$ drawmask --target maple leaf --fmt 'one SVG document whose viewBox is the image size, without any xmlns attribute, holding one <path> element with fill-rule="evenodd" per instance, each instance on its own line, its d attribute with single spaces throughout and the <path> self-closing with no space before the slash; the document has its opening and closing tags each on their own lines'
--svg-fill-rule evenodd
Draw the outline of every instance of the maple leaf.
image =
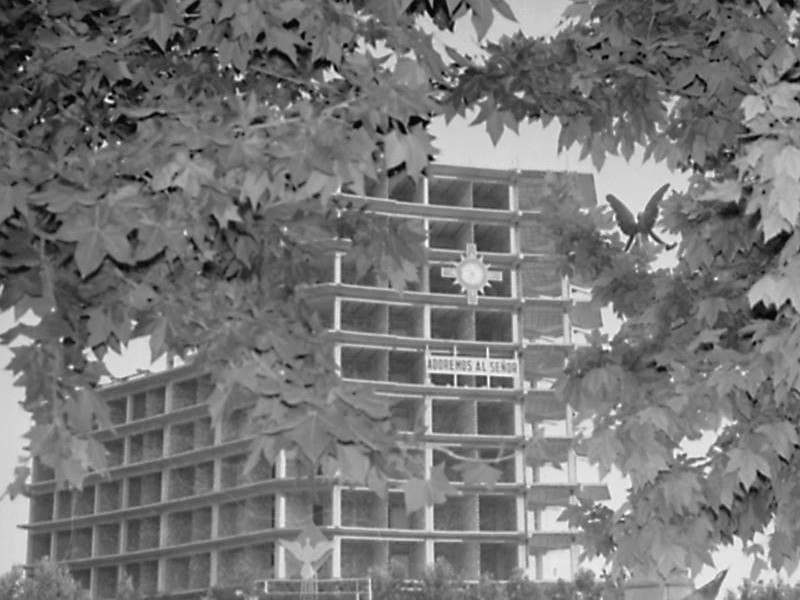
<svg viewBox="0 0 800 600">
<path fill-rule="evenodd" d="M 773 161 L 773 166 L 775 173 L 779 175 L 783 173 L 795 182 L 800 180 L 800 148 L 789 145 L 787 145 L 776 156 Z"/>
<path fill-rule="evenodd" d="M 765 443 L 773 447 L 778 455 L 788 460 L 792 455 L 800 442 L 800 435 L 798 437 L 797 424 L 789 421 L 778 421 L 780 422 L 766 423 L 758 426 L 755 431 L 762 434 L 765 439 Z"/>
<path fill-rule="evenodd" d="M 746 295 L 752 306 L 762 301 L 766 306 L 773 305 L 780 308 L 787 301 L 796 307 L 800 306 L 800 260 L 794 257 L 780 271 L 769 273 L 765 275 L 754 284 Z"/>
<path fill-rule="evenodd" d="M 107 254 L 102 233 L 97 230 L 90 230 L 80 237 L 77 241 L 77 245 L 75 253 L 75 261 L 83 277 L 86 278 L 97 270 Z"/>
<path fill-rule="evenodd" d="M 167 349 L 167 340 L 168 322 L 166 318 L 159 318 L 150 332 L 149 343 L 151 362 L 155 362 L 159 357 L 166 353 Z"/>
<path fill-rule="evenodd" d="M 689 343 L 688 348 L 689 352 L 693 352 L 700 348 L 706 346 L 712 346 L 718 343 L 721 335 L 727 330 L 723 329 L 704 329 L 698 333 L 696 337 Z"/>
<path fill-rule="evenodd" d="M 105 446 L 94 438 L 89 438 L 87 442 L 83 464 L 84 469 L 90 468 L 101 473 L 105 473 L 108 467 L 107 460 L 107 452 Z"/>
<path fill-rule="evenodd" d="M 71 456 L 62 459 L 54 465 L 55 475 L 57 480 L 66 482 L 75 489 L 81 490 L 83 486 L 84 475 L 86 471 L 86 467 L 88 456 L 83 456 L 76 458 Z"/>
<path fill-rule="evenodd" d="M 438 464 L 431 469 L 430 477 L 426 479 L 413 477 L 403 483 L 401 487 L 404 493 L 406 512 L 410 514 L 426 506 L 444 503 L 448 495 L 454 495 L 458 493 L 448 481 L 444 473 L 444 464 Z"/>
<path fill-rule="evenodd" d="M 369 471 L 366 478 L 366 483 L 369 489 L 376 493 L 381 498 L 385 500 L 388 498 L 388 482 L 386 476 L 382 474 L 379 470 L 374 467 L 372 467 Z"/>
<path fill-rule="evenodd" d="M 415 87 L 426 87 L 428 84 L 427 72 L 415 61 L 406 57 L 400 57 L 397 61 L 394 71 L 395 78 L 400 83 L 406 86 Z"/>
<path fill-rule="evenodd" d="M 406 511 L 409 514 L 428 506 L 431 500 L 429 492 L 429 485 L 424 479 L 416 478 L 411 478 L 401 485 L 404 495 Z"/>
<path fill-rule="evenodd" d="M 674 571 L 674 569 L 679 568 L 686 563 L 687 552 L 676 542 L 670 542 L 666 541 L 660 536 L 654 536 L 652 548 L 653 555 L 657 557 L 657 564 L 658 570 L 662 573 L 669 573 Z"/>
<path fill-rule="evenodd" d="M 589 458 L 594 462 L 599 464 L 602 473 L 608 473 L 611 469 L 624 449 L 623 445 L 612 430 L 594 431 L 592 435 L 586 442 L 586 448 Z"/>
<path fill-rule="evenodd" d="M 650 406 L 639 412 L 638 417 L 643 423 L 650 423 L 662 431 L 669 431 L 671 427 L 674 416 L 672 413 L 664 408 L 655 406 Z"/>
<path fill-rule="evenodd" d="M 197 197 L 203 184 L 214 179 L 214 166 L 209 161 L 189 159 L 185 162 L 172 179 L 172 184 L 181 188 L 189 197 L 193 198 Z"/>
<path fill-rule="evenodd" d="M 27 494 L 29 489 L 27 482 L 28 479 L 31 474 L 31 468 L 26 464 L 25 464 L 15 466 L 13 480 L 9 483 L 0 498 L 0 501 L 7 496 L 12 500 L 21 494 Z"/>
<path fill-rule="evenodd" d="M 369 458 L 362 449 L 353 444 L 337 444 L 337 455 L 341 470 L 341 475 L 344 480 L 357 484 L 362 485 L 366 484 L 368 475 L 371 465 Z"/>
<path fill-rule="evenodd" d="M 387 168 L 391 169 L 403 165 L 410 176 L 417 177 L 426 165 L 428 155 L 436 153 L 431 144 L 431 137 L 424 128 L 414 127 L 405 135 L 392 131 L 384 137 L 385 157 Z"/>
<path fill-rule="evenodd" d="M 143 224 L 138 228 L 137 235 L 139 242 L 135 252 L 135 259 L 138 261 L 145 261 L 153 258 L 166 248 L 169 240 L 168 235 L 164 228 L 157 224 Z"/>
<path fill-rule="evenodd" d="M 487 463 L 465 462 L 453 467 L 455 471 L 462 473 L 463 482 L 468 485 L 484 486 L 490 489 L 493 489 L 502 476 L 503 472 Z"/>
<path fill-rule="evenodd" d="M 277 458 L 279 450 L 274 436 L 264 435 L 258 435 L 255 439 L 249 450 L 248 456 L 243 468 L 244 475 L 250 473 L 258 464 L 261 460 L 265 460 L 270 463 L 274 463 Z"/>
<path fill-rule="evenodd" d="M 769 477 L 772 471 L 769 464 L 762 455 L 748 448 L 742 447 L 738 447 L 733 449 L 729 452 L 728 459 L 728 465 L 726 469 L 726 473 L 736 473 L 741 484 L 748 488 L 754 483 L 759 473 Z"/>
<path fill-rule="evenodd" d="M 738 202 L 742 194 L 742 184 L 735 180 L 727 179 L 720 182 L 718 181 L 711 182 L 707 190 L 701 194 L 697 196 L 697 200 L 704 201 L 715 201 Z"/>
<path fill-rule="evenodd" d="M 728 303 L 726 299 L 718 297 L 712 298 L 704 298 L 699 301 L 697 307 L 697 318 L 706 326 L 710 328 L 714 327 L 720 314 L 724 314 L 728 307 Z"/>
<path fill-rule="evenodd" d="M 89 332 L 89 337 L 86 343 L 92 347 L 105 342 L 112 331 L 113 326 L 112 322 L 107 313 L 99 307 L 89 312 L 89 319 L 87 323 L 87 328 Z"/>
<path fill-rule="evenodd" d="M 493 21 L 493 15 L 492 6 L 489 0 L 467 0 L 473 10 L 472 17 L 472 23 L 478 35 L 478 39 L 482 39 L 486 34 L 491 26 Z"/>
<path fill-rule="evenodd" d="M 384 141 L 385 159 L 387 168 L 393 168 L 399 166 L 405 162 L 407 155 L 407 149 L 402 141 L 401 137 L 397 131 L 393 131 L 384 136 Z"/>
<path fill-rule="evenodd" d="M 251 169 L 246 172 L 240 195 L 240 202 L 249 202 L 254 209 L 258 207 L 263 196 L 270 186 L 271 181 L 267 171 L 259 169 Z"/>
<path fill-rule="evenodd" d="M 0 184 L 0 222 L 4 221 L 13 214 L 17 201 L 17 194 L 15 189 L 5 184 Z"/>
<path fill-rule="evenodd" d="M 158 45 L 163 51 L 167 51 L 167 42 L 172 33 L 173 29 L 172 19 L 164 12 L 160 12 L 152 11 L 149 16 L 149 21 L 145 29 L 148 34 Z"/>
<path fill-rule="evenodd" d="M 702 490 L 700 483 L 695 475 L 689 472 L 671 474 L 661 486 L 664 496 L 665 504 L 669 510 L 679 513 L 685 510 L 690 510 L 697 506 Z"/>
<path fill-rule="evenodd" d="M 65 241 L 76 242 L 74 258 L 82 277 L 86 278 L 97 270 L 107 255 L 123 263 L 132 263 L 132 251 L 125 232 L 120 226 L 99 222 L 94 222 L 84 215 L 80 215 L 65 224 L 58 231 L 59 237 Z"/>
<path fill-rule="evenodd" d="M 390 405 L 381 399 L 375 397 L 375 395 L 360 387 L 342 386 L 331 391 L 331 395 L 346 403 L 359 411 L 363 411 L 370 417 L 377 420 L 385 419 L 391 416 Z"/>
<path fill-rule="evenodd" d="M 502 114 L 494 110 L 486 120 L 486 129 L 493 144 L 496 146 L 502 136 L 504 128 L 504 122 Z"/>
<path fill-rule="evenodd" d="M 778 172 L 772 182 L 772 189 L 768 201 L 773 206 L 777 209 L 777 213 L 785 222 L 782 229 L 787 230 L 795 223 L 800 212 L 800 201 L 798 201 L 796 195 L 799 188 L 797 180 L 786 173 Z"/>
<path fill-rule="evenodd" d="M 295 426 L 287 433 L 287 437 L 295 442 L 312 464 L 316 464 L 333 440 L 330 434 L 328 433 L 327 428 L 321 417 L 317 412 L 313 411 L 308 414 Z"/>
</svg>

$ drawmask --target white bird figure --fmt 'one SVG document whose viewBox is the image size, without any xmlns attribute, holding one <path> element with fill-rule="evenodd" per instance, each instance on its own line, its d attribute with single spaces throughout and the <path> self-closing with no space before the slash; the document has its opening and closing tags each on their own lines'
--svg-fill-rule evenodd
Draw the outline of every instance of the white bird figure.
<svg viewBox="0 0 800 600">
<path fill-rule="evenodd" d="M 316 564 L 324 558 L 326 554 L 332 550 L 334 544 L 326 538 L 316 525 L 312 524 L 303 529 L 295 540 L 279 540 L 282 545 L 301 563 L 301 578 L 300 599 L 312 598 L 316 592 Z"/>
<path fill-rule="evenodd" d="M 333 547 L 333 543 L 327 540 L 313 543 L 309 537 L 299 537 L 292 541 L 280 540 L 286 549 L 290 551 L 301 564 L 301 570 L 300 574 L 302 579 L 312 579 L 316 573 L 315 563 L 324 557 Z"/>
</svg>

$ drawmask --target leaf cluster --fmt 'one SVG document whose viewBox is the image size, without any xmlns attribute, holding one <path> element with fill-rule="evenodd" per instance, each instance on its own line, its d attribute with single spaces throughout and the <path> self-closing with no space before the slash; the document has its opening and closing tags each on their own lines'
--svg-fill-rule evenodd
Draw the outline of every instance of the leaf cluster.
<svg viewBox="0 0 800 600">
<path fill-rule="evenodd" d="M 780 582 L 768 582 L 770 583 L 745 581 L 736 592 L 729 591 L 726 596 L 726 600 L 795 600 L 800 597 L 800 586 L 796 585 L 791 585 Z"/>
<path fill-rule="evenodd" d="M 448 90 L 451 115 L 476 110 L 493 140 L 503 131 L 502 123 L 524 120 L 559 121 L 561 149 L 577 144 L 599 169 L 608 153 L 630 158 L 637 146 L 650 158 L 691 174 L 689 189 L 664 200 L 662 226 L 681 239 L 674 269 L 652 269 L 652 251 L 645 247 L 623 255 L 615 238 L 585 211 L 564 201 L 546 211 L 565 266 L 594 286 L 594 302 L 612 307 L 625 322 L 611 341 L 598 336 L 572 356 L 558 389 L 588 424 L 579 448 L 605 471 L 615 468 L 631 479 L 628 502 L 614 513 L 588 504 L 567 511 L 573 525 L 585 527 L 588 551 L 613 556 L 615 564 L 669 573 L 673 568 L 711 563 L 711 551 L 738 538 L 757 559 L 755 571 L 767 564 L 792 571 L 800 560 L 797 473 L 800 463 L 798 396 L 798 228 L 800 185 L 798 165 L 798 70 L 797 33 L 792 15 L 796 3 L 762 0 L 758 2 L 575 0 L 566 11 L 564 27 L 550 39 L 531 39 L 521 33 L 488 45 L 484 64 L 460 66 L 459 80 Z M 754 540 L 774 525 L 765 548 Z"/>
<path fill-rule="evenodd" d="M 236 402 L 252 405 L 254 442 L 248 466 L 273 458 L 283 449 L 356 483 L 384 490 L 386 474 L 409 471 L 384 405 L 368 391 L 341 382 L 318 305 L 307 291 L 310 285 L 331 280 L 334 253 L 341 252 L 360 277 L 370 274 L 398 289 L 415 280 L 422 255 L 419 232 L 375 216 L 338 191 L 346 189 L 360 195 L 378 180 L 420 176 L 434 151 L 424 125 L 441 111 L 439 88 L 451 72 L 433 41 L 433 31 L 468 16 L 483 36 L 496 11 L 511 16 L 503 0 L 450 3 L 314 0 L 180 2 L 167 0 L 12 2 L 0 1 L 0 308 L 24 319 L 2 335 L 3 344 L 14 344 L 10 368 L 25 391 L 23 405 L 35 422 L 28 435 L 31 455 L 55 470 L 57 483 L 80 487 L 87 473 L 106 469 L 105 451 L 93 432 L 111 425 L 96 389 L 113 378 L 104 365 L 108 351 L 122 352 L 133 338 L 148 338 L 153 360 L 168 353 L 211 375 L 216 386 L 208 404 L 216 424 L 225 419 Z M 25 492 L 26 467 L 20 467 L 9 493 Z"/>
<path fill-rule="evenodd" d="M 217 423 L 239 403 L 253 406 L 251 466 L 283 449 L 311 465 L 382 492 L 388 476 L 412 475 L 405 491 L 414 506 L 446 495 L 446 479 L 420 479 L 413 455 L 401 448 L 383 403 L 369 391 L 342 383 L 310 286 L 329 278 L 331 253 L 342 252 L 360 276 L 375 276 L 400 289 L 416 277 L 420 234 L 371 215 L 339 189 L 361 193 L 379 179 L 420 175 L 436 150 L 424 127 L 433 118 L 477 111 L 492 140 L 524 119 L 560 123 L 559 148 L 575 145 L 600 168 L 609 153 L 629 158 L 638 145 L 647 157 L 693 174 L 689 189 L 664 200 L 662 226 L 681 239 L 675 268 L 652 270 L 653 249 L 643 244 L 626 255 L 606 213 L 570 203 L 553 182 L 555 202 L 542 215 L 555 235 L 563 270 L 594 289 L 597 304 L 610 303 L 625 322 L 612 341 L 598 336 L 571 358 L 559 390 L 591 428 L 580 449 L 605 469 L 617 468 L 631 479 L 628 503 L 613 513 L 588 504 L 569 513 L 572 524 L 586 526 L 588 550 L 614 556 L 617 564 L 662 570 L 709 563 L 712 549 L 738 538 L 764 564 L 792 569 L 800 562 L 800 413 L 800 241 L 800 139 L 797 135 L 800 62 L 793 2 L 769 0 L 573 0 L 560 33 L 546 40 L 517 35 L 487 45 L 481 64 L 446 48 L 449 66 L 431 33 L 469 15 L 480 38 L 507 6 L 502 0 L 214 1 L 159 0 L 18 2 L 0 0 L 0 308 L 28 318 L 3 334 L 2 343 L 15 343 L 11 364 L 35 424 L 29 433 L 31 454 L 54 469 L 59 482 L 80 486 L 87 471 L 104 469 L 104 449 L 92 435 L 110 422 L 95 389 L 109 378 L 103 358 L 139 337 L 148 337 L 153 358 L 168 353 L 192 362 L 216 383 L 208 405 Z M 9 491 L 23 491 L 27 472 L 23 466 Z M 774 524 L 765 549 L 753 541 Z"/>
<path fill-rule="evenodd" d="M 426 571 L 422 578 L 411 583 L 398 564 L 390 565 L 389 570 L 372 573 L 373 597 L 377 600 L 447 600 L 451 599 L 488 600 L 571 600 L 575 598 L 590 600 L 620 600 L 624 597 L 621 584 L 606 577 L 598 578 L 592 571 L 584 570 L 577 573 L 575 579 L 569 582 L 562 580 L 546 583 L 534 582 L 517 574 L 506 582 L 495 581 L 489 576 L 485 576 L 478 582 L 465 582 L 446 560 L 440 559 Z"/>
<path fill-rule="evenodd" d="M 31 571 L 26 573 L 25 569 L 16 565 L 12 570 L 0 576 L 0 600 L 87 600 L 89 596 L 87 591 L 82 589 L 79 584 L 75 582 L 66 568 L 48 560 L 42 560 L 34 565 Z"/>
</svg>

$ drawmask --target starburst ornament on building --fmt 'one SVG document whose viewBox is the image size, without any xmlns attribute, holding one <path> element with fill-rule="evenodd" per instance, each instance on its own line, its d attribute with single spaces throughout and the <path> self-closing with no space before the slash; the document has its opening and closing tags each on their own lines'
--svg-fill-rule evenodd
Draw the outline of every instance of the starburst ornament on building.
<svg viewBox="0 0 800 600">
<path fill-rule="evenodd" d="M 453 267 L 441 267 L 441 276 L 447 278 L 454 279 L 466 295 L 468 304 L 473 305 L 478 304 L 478 293 L 485 293 L 485 289 L 494 281 L 502 281 L 503 277 L 501 272 L 492 270 L 484 263 L 482 258 L 478 256 L 475 243 L 467 243 L 466 251 L 459 262 Z"/>
</svg>

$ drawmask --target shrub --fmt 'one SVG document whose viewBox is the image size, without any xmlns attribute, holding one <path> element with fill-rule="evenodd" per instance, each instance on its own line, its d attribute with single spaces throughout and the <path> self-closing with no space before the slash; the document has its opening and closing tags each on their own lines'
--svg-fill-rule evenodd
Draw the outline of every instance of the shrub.
<svg viewBox="0 0 800 600">
<path fill-rule="evenodd" d="M 440 560 L 425 573 L 421 580 L 411 582 L 400 565 L 394 564 L 387 570 L 372 572 L 373 600 L 623 600 L 621 588 L 607 580 L 597 579 L 591 571 L 580 571 L 573 582 L 540 583 L 531 581 L 518 574 L 508 581 L 501 582 L 485 577 L 476 582 L 465 582 L 446 561 Z M 45 558 L 28 573 L 19 565 L 0 577 L 0 600 L 89 600 L 89 595 L 72 577 L 66 568 Z M 800 590 L 784 586 L 751 586 L 742 587 L 741 598 L 729 596 L 728 600 L 800 600 Z M 242 585 L 209 589 L 201 600 L 233 600 L 241 597 L 237 592 L 241 589 L 247 597 L 261 599 L 267 597 L 252 588 L 253 581 L 242 581 Z M 130 580 L 126 578 L 121 582 L 115 600 L 141 600 L 140 594 L 134 589 Z M 342 596 L 320 594 L 320 600 L 337 600 Z M 169 600 L 171 595 L 167 594 L 149 600 Z"/>
<path fill-rule="evenodd" d="M 793 586 L 787 584 L 778 582 L 765 583 L 761 582 L 754 583 L 746 580 L 735 593 L 729 591 L 726 596 L 726 600 L 800 600 L 800 583 Z"/>
<path fill-rule="evenodd" d="M 0 576 L 0 600 L 87 600 L 89 596 L 73 578 L 66 568 L 48 559 L 44 559 L 35 564 L 31 572 L 27 574 L 21 566 L 14 566 L 10 572 Z"/>
<path fill-rule="evenodd" d="M 373 600 L 623 600 L 623 592 L 619 586 L 606 579 L 597 579 L 592 571 L 580 571 L 573 582 L 561 581 L 553 583 L 541 583 L 531 581 L 518 574 L 509 581 L 499 582 L 486 577 L 477 582 L 464 582 L 454 571 L 446 561 L 438 561 L 435 565 L 425 573 L 421 580 L 410 582 L 406 580 L 404 570 L 397 565 L 390 566 L 389 571 L 373 571 Z"/>
</svg>

